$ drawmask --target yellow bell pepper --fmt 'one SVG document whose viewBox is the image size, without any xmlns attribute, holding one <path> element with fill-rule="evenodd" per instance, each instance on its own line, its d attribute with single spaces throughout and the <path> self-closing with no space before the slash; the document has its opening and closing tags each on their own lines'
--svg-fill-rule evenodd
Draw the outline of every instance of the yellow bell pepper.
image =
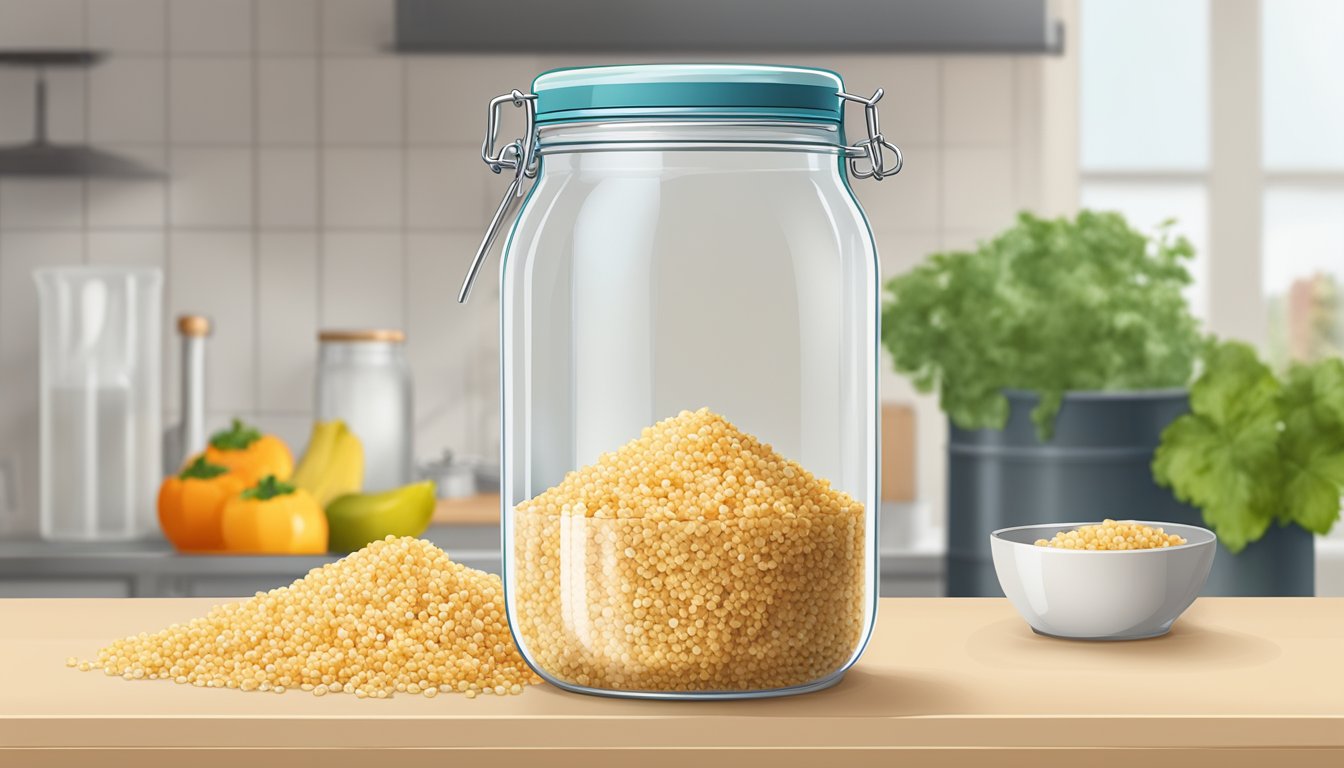
<svg viewBox="0 0 1344 768">
<path fill-rule="evenodd" d="M 199 456 L 179 474 L 166 478 L 160 488 L 157 501 L 158 518 L 166 538 L 177 548 L 184 551 L 208 551 L 221 549 L 223 545 L 221 518 L 225 504 L 244 489 L 243 480 L 223 466 L 210 464 L 203 456 Z"/>
<path fill-rule="evenodd" d="M 274 435 L 265 435 L 238 419 L 234 419 L 230 429 L 217 432 L 212 436 L 204 454 L 205 458 L 209 463 L 224 466 L 242 478 L 245 485 L 251 486 L 270 474 L 282 481 L 288 480 L 293 473 L 294 465 L 292 455 L 284 442 Z"/>
<path fill-rule="evenodd" d="M 323 510 L 310 493 L 269 475 L 227 503 L 223 512 L 221 527 L 225 548 L 233 552 L 255 554 L 319 554 L 327 552 L 328 524 Z"/>
</svg>

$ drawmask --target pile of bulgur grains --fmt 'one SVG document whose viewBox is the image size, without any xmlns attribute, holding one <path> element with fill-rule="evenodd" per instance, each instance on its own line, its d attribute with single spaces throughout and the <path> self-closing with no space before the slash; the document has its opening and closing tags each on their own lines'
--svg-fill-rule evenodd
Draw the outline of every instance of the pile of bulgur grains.
<svg viewBox="0 0 1344 768">
<path fill-rule="evenodd" d="M 514 516 L 516 570 L 511 594 L 520 644 L 538 666 L 564 681 L 588 687 L 646 691 L 734 691 L 784 688 L 820 681 L 841 669 L 856 650 L 864 627 L 867 601 L 864 506 L 707 409 L 685 412 L 643 430 L 640 437 L 585 468 L 569 473 L 560 484 L 517 506 Z"/>
<path fill-rule="evenodd" d="M 69 659 L 66 663 L 84 671 L 97 669 L 129 679 L 167 679 L 194 686 L 278 692 L 299 688 L 319 696 L 345 693 L 361 698 L 386 698 L 400 692 L 435 697 L 438 693 L 460 692 L 471 698 L 480 693 L 517 694 L 527 685 L 541 682 L 520 657 L 509 633 L 500 578 L 456 563 L 433 544 L 416 538 L 390 536 L 338 561 L 316 569 L 291 585 L 212 609 L 207 616 L 154 633 L 124 638 L 99 651 L 96 663 Z"/>
<path fill-rule="evenodd" d="M 1176 534 L 1166 534 L 1163 528 L 1155 528 L 1135 522 L 1118 522 L 1112 519 L 1105 519 L 1101 524 L 1081 526 L 1075 530 L 1056 533 L 1050 540 L 1039 539 L 1034 542 L 1036 546 L 1067 549 L 1109 551 L 1153 549 L 1184 545 L 1187 540 Z"/>
</svg>

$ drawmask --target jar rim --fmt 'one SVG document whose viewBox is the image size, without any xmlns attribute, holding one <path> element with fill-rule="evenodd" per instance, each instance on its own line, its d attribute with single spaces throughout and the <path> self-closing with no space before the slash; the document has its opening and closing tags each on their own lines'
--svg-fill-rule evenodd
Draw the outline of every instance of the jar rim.
<svg viewBox="0 0 1344 768">
<path fill-rule="evenodd" d="M 817 68 L 781 65 L 712 63 L 708 64 L 640 64 L 554 69 L 541 74 L 533 81 L 532 92 L 537 94 L 536 121 L 542 123 L 600 118 L 615 119 L 634 117 L 692 117 L 714 119 L 762 117 L 837 123 L 843 119 L 843 79 L 835 72 Z"/>
</svg>

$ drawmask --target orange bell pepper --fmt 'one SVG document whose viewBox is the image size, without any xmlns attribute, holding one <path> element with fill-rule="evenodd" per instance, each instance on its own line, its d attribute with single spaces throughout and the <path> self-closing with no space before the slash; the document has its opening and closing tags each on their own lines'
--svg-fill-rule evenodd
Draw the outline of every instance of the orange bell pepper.
<svg viewBox="0 0 1344 768">
<path fill-rule="evenodd" d="M 243 480 L 224 467 L 207 462 L 204 456 L 199 456 L 179 474 L 166 478 L 160 488 L 157 503 L 158 518 L 165 536 L 177 549 L 185 551 L 208 551 L 221 549 L 223 545 L 221 518 L 225 504 L 244 489 Z"/>
<path fill-rule="evenodd" d="M 328 523 L 322 508 L 310 493 L 269 475 L 228 502 L 224 508 L 221 527 L 225 548 L 233 552 L 256 554 L 321 554 L 328 550 Z"/>
<path fill-rule="evenodd" d="M 241 477 L 246 486 L 252 486 L 265 476 L 272 475 L 281 481 L 288 480 L 293 473 L 294 465 L 292 455 L 283 441 L 272 435 L 265 435 L 238 419 L 234 419 L 230 429 L 217 432 L 212 436 L 203 454 L 209 463 L 223 466 Z"/>
</svg>

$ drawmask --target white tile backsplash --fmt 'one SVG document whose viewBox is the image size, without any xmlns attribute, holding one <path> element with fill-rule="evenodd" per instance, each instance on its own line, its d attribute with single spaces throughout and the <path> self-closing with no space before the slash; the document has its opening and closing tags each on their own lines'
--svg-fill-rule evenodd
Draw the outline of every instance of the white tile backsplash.
<svg viewBox="0 0 1344 768">
<path fill-rule="evenodd" d="M 84 43 L 86 32 L 83 0 L 0 0 L 0 48 L 82 48 Z"/>
<path fill-rule="evenodd" d="M 82 228 L 84 216 L 84 194 L 85 184 L 82 179 L 12 178 L 0 178 L 0 229 L 65 228 Z"/>
<path fill-rule="evenodd" d="M 171 0 L 169 8 L 170 47 L 175 54 L 188 54 L 250 53 L 252 49 L 253 29 L 252 11 L 254 0 Z"/>
<path fill-rule="evenodd" d="M 257 122 L 258 140 L 263 144 L 298 144 L 310 146 L 316 142 L 318 127 L 318 63 L 316 58 L 300 57 L 296 58 L 258 58 L 257 63 Z"/>
<path fill-rule="evenodd" d="M 249 227 L 253 219 L 253 150 L 249 148 L 224 148 L 218 149 L 182 148 L 172 150 L 170 165 L 172 177 L 170 181 L 170 221 L 172 225 L 182 227 Z"/>
<path fill-rule="evenodd" d="M 314 381 L 320 264 L 319 255 L 319 237 L 316 231 L 296 232 L 263 232 L 258 237 L 257 324 L 266 340 L 257 346 L 257 409 L 266 412 L 287 411 L 305 414 L 312 408 Z"/>
<path fill-rule="evenodd" d="M 462 451 L 478 445 L 475 437 L 478 399 L 469 387 L 469 367 L 463 364 L 475 354 L 477 338 L 475 301 L 489 302 L 485 291 L 476 292 L 469 304 L 456 303 L 455 294 L 480 238 L 473 232 L 442 233 L 415 232 L 407 235 L 407 355 L 413 376 L 415 396 L 416 456 L 435 457 L 446 448 Z M 494 275 L 482 274 L 482 280 L 490 280 Z"/>
<path fill-rule="evenodd" d="M 159 143 L 165 140 L 167 60 L 157 57 L 112 57 L 91 69 L 89 73 L 89 100 L 88 133 L 90 141 L 97 143 Z"/>
<path fill-rule="evenodd" d="M 394 42 L 394 0 L 322 0 L 320 7 L 321 50 L 329 54 L 374 53 L 386 51 Z"/>
<path fill-rule="evenodd" d="M 321 328 L 404 328 L 405 320 L 403 253 L 403 235 L 399 232 L 329 232 L 324 235 L 320 303 L 321 311 L 320 322 Z"/>
<path fill-rule="evenodd" d="M 51 70 L 47 74 L 47 131 L 49 140 L 58 143 L 83 143 L 87 137 L 87 114 L 89 74 L 83 70 Z M 26 138 L 32 138 L 32 126 Z"/>
<path fill-rule="evenodd" d="M 407 220 L 410 227 L 435 229 L 483 227 L 492 211 L 488 202 L 490 194 L 501 194 L 505 184 L 483 164 L 473 146 L 462 145 L 449 148 L 411 148 L 407 150 L 406 164 L 407 180 Z"/>
<path fill-rule="evenodd" d="M 250 144 L 253 138 L 253 62 L 252 58 L 233 57 L 229 58 L 186 58 L 173 60 L 169 75 L 170 137 L 172 142 L 179 145 L 200 144 L 210 145 L 227 144 Z"/>
<path fill-rule="evenodd" d="M 166 221 L 168 180 L 165 172 L 165 178 L 90 178 L 86 181 L 87 195 L 87 221 L 91 228 L 162 228 Z M 137 161 L 150 168 L 166 170 L 167 160 L 163 146 L 145 146 L 103 145 L 103 149 Z"/>
<path fill-rule="evenodd" d="M 406 63 L 406 112 L 408 139 L 413 144 L 480 144 L 486 125 L 486 109 L 490 99 L 515 88 L 526 91 L 545 65 L 538 56 L 489 56 L 445 55 L 409 57 Z M 518 116 L 505 114 L 502 131 L 512 131 L 511 137 L 521 132 L 522 124 Z"/>
<path fill-rule="evenodd" d="M 603 55 L 393 55 L 393 0 L 0 0 L 0 47 L 41 44 L 96 48 L 109 54 L 91 69 L 50 72 L 51 136 L 62 141 L 84 141 L 164 170 L 163 179 L 0 180 L 0 393 L 0 460 L 18 456 L 26 510 L 36 510 L 36 298 L 28 271 L 43 262 L 160 264 L 166 271 L 166 320 L 181 311 L 206 312 L 216 320 L 208 355 L 209 419 L 218 426 L 237 413 L 279 431 L 300 451 L 309 429 L 318 327 L 405 327 L 416 390 L 417 456 L 425 460 L 447 448 L 491 459 L 497 449 L 498 299 L 495 254 L 470 304 L 458 306 L 454 295 L 504 184 L 478 161 L 487 100 L 512 88 L 525 89 L 547 67 L 628 62 L 639 57 Z M 886 89 L 881 105 L 885 134 L 906 151 L 907 169 L 884 182 L 854 182 L 878 241 L 884 279 L 913 266 L 933 250 L 970 244 L 1008 224 L 1017 208 L 1034 201 L 1033 161 L 1043 149 L 1021 96 L 1032 89 L 1040 59 L 1011 57 L 777 53 L 752 58 L 825 66 L 842 73 L 852 93 Z M 884 396 L 914 401 L 919 415 L 920 482 L 938 514 L 944 421 L 932 397 L 915 395 L 904 378 L 884 372 Z M 0 144 L 27 141 L 32 133 L 33 75 L 0 68 Z M 176 413 L 179 345 L 170 327 L 165 329 L 165 414 Z M 521 129 L 520 114 L 506 109 L 500 136 L 513 137 Z M 861 109 L 849 108 L 850 141 L 857 140 Z"/>
<path fill-rule="evenodd" d="M 402 226 L 403 190 L 403 154 L 401 149 L 370 149 L 341 147 L 326 149 L 323 154 L 322 176 L 323 182 L 323 224 L 331 228 L 396 228 Z"/>
<path fill-rule="evenodd" d="M 318 50 L 318 20 L 319 0 L 263 0 L 256 4 L 256 50 L 262 54 L 311 54 Z"/>
<path fill-rule="evenodd" d="M 322 81 L 322 118 L 324 142 L 334 144 L 380 144 L 399 145 L 403 139 L 402 76 L 403 61 L 400 57 L 385 56 L 376 58 L 345 58 L 327 59 L 323 66 Z"/>
<path fill-rule="evenodd" d="M 124 266 L 128 265 L 164 268 L 166 264 L 166 234 L 162 231 L 146 230 L 142 231 L 102 230 L 89 230 L 87 234 L 86 259 L 89 264 Z"/>
<path fill-rule="evenodd" d="M 952 57 L 944 62 L 942 74 L 947 96 L 943 101 L 944 140 L 950 145 L 986 145 L 1006 147 L 1011 145 L 1014 129 L 1014 74 L 1012 58 L 1001 56 Z"/>
<path fill-rule="evenodd" d="M 88 7 L 89 46 L 113 53 L 161 53 L 165 51 L 166 39 L 167 7 L 169 0 L 89 0 Z"/>
<path fill-rule="evenodd" d="M 318 219 L 318 154 L 315 149 L 262 147 L 258 149 L 258 214 L 260 228 L 316 228 Z"/>
<path fill-rule="evenodd" d="M 1015 201 L 1011 150 L 1006 147 L 1002 149 L 967 148 L 947 148 L 943 153 L 942 191 L 943 225 L 949 229 L 995 230 L 1011 225 L 1015 212 Z"/>
<path fill-rule="evenodd" d="M 206 406 L 208 410 L 247 413 L 254 408 L 254 365 L 257 339 L 254 335 L 255 310 L 254 291 L 254 235 L 249 232 L 215 231 L 173 232 L 170 238 L 168 264 L 168 319 L 186 313 L 208 315 L 212 320 L 212 332 L 207 347 L 206 384 Z M 175 380 L 181 368 L 179 345 L 170 342 L 165 360 L 170 380 Z M 164 392 L 166 406 L 171 409 L 179 408 L 179 391 L 170 385 Z"/>
<path fill-rule="evenodd" d="M 13 68 L 2 68 L 0 72 L 0 101 L 6 108 L 0 110 L 0 142 L 7 144 L 15 144 L 30 141 L 33 136 L 34 126 L 33 113 L 34 87 L 32 74 Z"/>
</svg>

